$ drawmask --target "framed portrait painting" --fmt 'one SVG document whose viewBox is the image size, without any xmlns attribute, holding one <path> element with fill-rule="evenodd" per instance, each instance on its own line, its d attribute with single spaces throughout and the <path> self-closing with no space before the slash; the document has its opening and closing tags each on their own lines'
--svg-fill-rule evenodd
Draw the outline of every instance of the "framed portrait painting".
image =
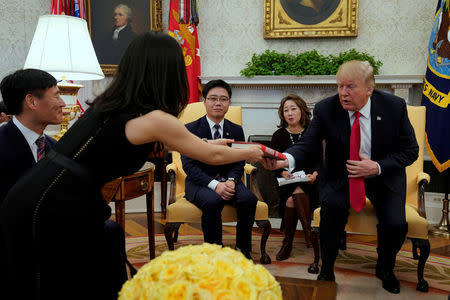
<svg viewBox="0 0 450 300">
<path fill-rule="evenodd" d="M 162 19 L 161 0 L 86 0 L 86 17 L 94 48 L 99 62 L 105 75 L 110 76 L 114 74 L 122 56 L 130 43 L 138 34 L 149 31 L 162 31 Z"/>
<path fill-rule="evenodd" d="M 265 0 L 264 7 L 264 38 L 268 39 L 287 38 L 333 37 L 352 36 L 357 36 L 358 6 L 358 0 Z"/>
</svg>

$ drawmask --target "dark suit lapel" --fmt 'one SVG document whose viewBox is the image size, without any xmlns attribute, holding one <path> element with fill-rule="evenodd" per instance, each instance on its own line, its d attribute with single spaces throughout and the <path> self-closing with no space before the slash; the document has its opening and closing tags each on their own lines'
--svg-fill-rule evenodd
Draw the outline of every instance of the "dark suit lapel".
<svg viewBox="0 0 450 300">
<path fill-rule="evenodd" d="M 211 128 L 210 130 L 209 124 L 206 118 L 206 115 L 200 119 L 199 130 L 199 136 L 203 138 L 212 139 Z"/>
<path fill-rule="evenodd" d="M 11 149 L 15 149 L 17 153 L 17 157 L 23 157 L 24 162 L 31 165 L 31 164 L 35 163 L 34 157 L 32 153 L 29 145 L 22 133 L 13 122 L 12 120 L 7 124 L 3 126 L 8 126 L 8 134 L 12 145 Z"/>
<path fill-rule="evenodd" d="M 45 152 L 47 155 L 56 142 L 56 140 L 55 140 L 49 136 L 47 135 L 45 135 L 46 144 L 45 145 Z"/>
<path fill-rule="evenodd" d="M 379 107 L 376 94 L 372 94 L 371 99 L 371 153 L 371 157 L 374 157 L 374 150 L 379 149 L 380 142 L 380 138 L 384 138 L 380 134 L 379 126 L 382 124 L 384 118 L 383 117 L 383 112 L 381 107 Z"/>
<path fill-rule="evenodd" d="M 348 149 L 349 149 L 350 140 L 350 136 L 351 130 L 349 116 L 348 111 L 343 109 L 338 98 L 337 118 L 336 122 L 336 126 L 338 129 L 340 134 L 340 138 L 344 146 Z"/>
<path fill-rule="evenodd" d="M 231 130 L 230 121 L 229 121 L 226 119 L 224 119 L 223 131 L 223 135 L 222 138 L 232 138 L 233 136 Z"/>
</svg>

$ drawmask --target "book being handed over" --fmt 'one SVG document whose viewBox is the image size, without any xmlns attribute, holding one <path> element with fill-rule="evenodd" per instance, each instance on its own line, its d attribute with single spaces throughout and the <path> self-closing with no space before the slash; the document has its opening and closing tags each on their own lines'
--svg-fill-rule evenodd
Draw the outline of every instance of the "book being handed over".
<svg viewBox="0 0 450 300">
<path fill-rule="evenodd" d="M 232 142 L 231 145 L 232 148 L 243 149 L 250 147 L 255 145 L 260 147 L 260 148 L 264 153 L 264 157 L 274 158 L 280 160 L 285 160 L 287 156 L 273 149 L 258 143 L 252 142 Z"/>
<path fill-rule="evenodd" d="M 300 182 L 308 182 L 312 179 L 308 178 L 304 171 L 299 171 L 297 172 L 292 173 L 293 177 L 290 179 L 286 179 L 283 177 L 281 177 L 277 178 L 278 184 L 280 186 L 282 186 L 288 184 Z"/>
</svg>

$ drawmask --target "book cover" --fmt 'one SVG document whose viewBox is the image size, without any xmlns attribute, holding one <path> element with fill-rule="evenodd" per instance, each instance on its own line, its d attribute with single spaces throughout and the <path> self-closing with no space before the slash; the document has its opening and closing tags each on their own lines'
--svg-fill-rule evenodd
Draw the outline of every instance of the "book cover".
<svg viewBox="0 0 450 300">
<path fill-rule="evenodd" d="M 274 158 L 280 160 L 284 160 L 286 159 L 286 155 L 266 146 L 259 143 L 251 142 L 235 142 L 231 143 L 231 148 L 243 149 L 247 148 L 251 146 L 256 145 L 260 147 L 260 148 L 264 153 L 264 157 Z"/>
</svg>

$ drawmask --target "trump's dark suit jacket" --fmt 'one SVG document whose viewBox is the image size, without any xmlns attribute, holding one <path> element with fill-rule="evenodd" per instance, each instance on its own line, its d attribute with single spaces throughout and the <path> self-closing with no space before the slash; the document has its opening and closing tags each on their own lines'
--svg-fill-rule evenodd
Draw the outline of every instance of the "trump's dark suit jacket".
<svg viewBox="0 0 450 300">
<path fill-rule="evenodd" d="M 406 187 L 406 180 L 405 167 L 413 163 L 418 157 L 418 146 L 413 128 L 409 120 L 405 101 L 397 96 L 376 90 L 374 90 L 371 99 L 371 159 L 379 163 L 381 170 L 381 175 L 365 180 L 366 184 L 376 184 L 377 188 L 388 189 L 405 199 Z M 325 161 L 319 173 L 320 197 L 322 201 L 344 186 L 348 186 L 348 173 L 346 167 L 346 162 L 349 158 L 350 136 L 351 130 L 348 112 L 342 108 L 337 94 L 316 104 L 312 121 L 300 142 L 285 150 L 294 156 L 297 168 L 305 165 L 312 154 L 320 150 L 322 139 L 326 141 Z"/>
<path fill-rule="evenodd" d="M 24 136 L 12 121 L 0 127 L 0 204 L 1 204 L 8 191 L 24 173 L 28 169 L 36 163 L 30 148 Z M 54 139 L 46 135 L 46 147 L 45 152 L 47 153 L 56 142 Z"/>
<path fill-rule="evenodd" d="M 218 176 L 220 176 L 226 179 L 231 177 L 239 180 L 242 177 L 245 161 L 238 162 L 226 165 L 214 166 L 205 164 L 182 155 L 181 158 L 184 171 L 187 175 L 186 179 L 185 188 L 186 198 L 193 200 L 200 187 L 207 187 L 210 182 Z M 212 139 L 211 130 L 205 115 L 203 117 L 193 122 L 186 124 L 186 128 L 195 135 L 201 138 Z M 244 141 L 245 139 L 242 127 L 225 119 L 223 127 L 223 138 L 233 139 L 236 141 Z"/>
</svg>

